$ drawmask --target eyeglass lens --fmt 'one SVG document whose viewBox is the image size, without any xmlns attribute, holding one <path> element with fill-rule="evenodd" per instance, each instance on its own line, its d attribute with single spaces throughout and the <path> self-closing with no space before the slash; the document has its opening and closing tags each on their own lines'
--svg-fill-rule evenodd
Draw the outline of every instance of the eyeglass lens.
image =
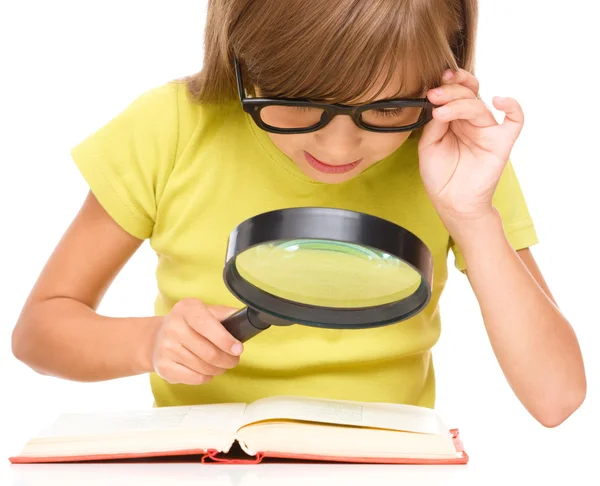
<svg viewBox="0 0 600 486">
<path fill-rule="evenodd" d="M 324 112 L 322 108 L 317 107 L 301 106 L 269 105 L 262 108 L 260 112 L 261 120 L 268 125 L 278 128 L 287 129 L 298 129 L 311 127 L 319 123 Z M 377 128 L 400 128 L 414 124 L 419 120 L 423 112 L 423 107 L 388 107 L 365 110 L 361 114 L 362 123 Z"/>
</svg>

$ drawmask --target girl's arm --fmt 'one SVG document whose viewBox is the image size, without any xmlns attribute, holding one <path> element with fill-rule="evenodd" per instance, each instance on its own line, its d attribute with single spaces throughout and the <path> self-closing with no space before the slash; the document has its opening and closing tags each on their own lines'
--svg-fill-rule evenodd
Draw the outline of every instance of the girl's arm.
<svg viewBox="0 0 600 486">
<path fill-rule="evenodd" d="M 557 307 L 531 253 L 528 249 L 515 252 L 505 235 L 499 214 L 493 211 L 488 218 L 455 229 L 453 236 L 461 249 L 468 268 L 467 275 L 478 300 L 487 332 L 493 349 L 507 380 L 518 398 L 534 417 L 545 426 L 552 427 L 559 425 L 581 405 L 586 395 L 586 379 L 581 351 L 573 329 Z"/>
<path fill-rule="evenodd" d="M 149 371 L 148 351 L 153 336 L 161 321 L 160 317 L 136 318 L 112 318 L 98 315 L 95 311 L 108 287 L 121 269 L 142 243 L 119 227 L 105 212 L 94 196 L 90 194 L 72 223 L 63 236 L 41 273 L 26 302 L 13 332 L 12 347 L 15 356 L 40 373 L 78 381 L 97 381 L 138 374 Z"/>
<path fill-rule="evenodd" d="M 59 243 L 40 275 L 26 302 L 13 332 L 12 347 L 15 356 L 39 373 L 77 381 L 101 381 L 155 371 L 171 383 L 201 384 L 237 365 L 242 348 L 218 321 L 231 313 L 232 309 L 215 306 L 208 308 L 196 299 L 182 299 L 166 317 L 117 318 L 102 316 L 95 311 L 111 282 L 142 242 L 125 232 L 104 210 L 91 192 L 83 206 Z"/>
<path fill-rule="evenodd" d="M 467 274 L 480 305 L 486 328 L 499 363 L 510 385 L 521 402 L 539 422 L 548 427 L 559 425 L 580 406 L 586 394 L 586 378 L 580 349 L 573 330 L 554 302 L 529 251 L 518 253 L 513 249 L 504 231 L 502 218 L 494 205 L 494 196 L 510 157 L 511 152 L 524 124 L 524 114 L 520 105 L 513 97 L 493 98 L 494 107 L 504 113 L 502 123 L 498 123 L 491 111 L 479 97 L 479 80 L 471 73 L 461 69 L 456 72 L 447 71 L 441 86 L 427 93 L 431 102 L 442 107 L 433 110 L 433 119 L 424 129 L 419 144 L 420 172 L 427 192 L 451 237 L 461 250 L 467 266 Z"/>
</svg>

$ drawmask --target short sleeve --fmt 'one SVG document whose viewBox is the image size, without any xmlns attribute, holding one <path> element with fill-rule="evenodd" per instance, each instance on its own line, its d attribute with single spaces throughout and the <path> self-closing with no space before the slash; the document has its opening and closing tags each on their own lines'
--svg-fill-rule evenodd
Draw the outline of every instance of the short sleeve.
<svg viewBox="0 0 600 486">
<path fill-rule="evenodd" d="M 500 179 L 494 195 L 493 204 L 501 216 L 505 233 L 512 247 L 516 250 L 518 250 L 530 247 L 538 243 L 538 236 L 528 209 L 524 195 L 514 169 L 512 162 L 509 160 Z M 455 258 L 455 267 L 459 270 L 464 273 L 466 269 L 466 264 L 463 256 L 457 245 L 450 238 L 450 246 Z"/>
<path fill-rule="evenodd" d="M 169 83 L 144 92 L 107 123 L 70 150 L 73 160 L 93 193 L 110 216 L 127 232 L 140 239 L 150 238 L 153 230 L 158 200 L 169 176 L 177 150 L 178 134 L 178 83 Z"/>
</svg>

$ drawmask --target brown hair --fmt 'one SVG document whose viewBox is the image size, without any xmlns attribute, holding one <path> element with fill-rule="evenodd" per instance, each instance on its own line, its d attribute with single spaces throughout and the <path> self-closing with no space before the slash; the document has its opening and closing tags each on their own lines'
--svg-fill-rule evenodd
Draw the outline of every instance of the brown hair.
<svg viewBox="0 0 600 486">
<path fill-rule="evenodd" d="M 411 62 L 424 90 L 440 84 L 444 69 L 462 68 L 473 73 L 475 65 L 475 48 L 478 8 L 478 0 L 209 0 L 204 43 L 203 71 L 184 79 L 194 100 L 207 103 L 232 101 L 238 98 L 233 61 L 234 54 L 239 59 L 244 75 L 244 87 L 252 94 L 256 85 L 264 96 L 303 98 L 341 103 L 347 103 L 361 98 L 373 90 L 378 79 L 385 77 L 384 87 L 399 66 Z"/>
</svg>

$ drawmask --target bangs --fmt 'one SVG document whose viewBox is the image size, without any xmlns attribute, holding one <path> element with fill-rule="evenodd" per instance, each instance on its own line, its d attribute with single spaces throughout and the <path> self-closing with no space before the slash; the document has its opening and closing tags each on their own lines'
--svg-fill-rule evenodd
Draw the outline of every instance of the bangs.
<svg viewBox="0 0 600 486">
<path fill-rule="evenodd" d="M 262 97 L 298 98 L 344 104 L 372 102 L 386 89 L 394 93 L 391 97 L 417 97 L 428 89 L 440 84 L 444 70 L 448 68 L 458 69 L 457 60 L 451 46 L 453 37 L 461 28 L 459 17 L 446 1 L 436 0 L 405 1 L 399 0 L 342 0 L 325 2 L 313 0 L 272 1 L 251 2 L 231 34 L 231 45 L 238 54 L 244 75 L 244 87 L 255 96 L 254 87 L 258 87 Z M 248 26 L 257 19 L 265 20 L 253 29 Z"/>
</svg>

